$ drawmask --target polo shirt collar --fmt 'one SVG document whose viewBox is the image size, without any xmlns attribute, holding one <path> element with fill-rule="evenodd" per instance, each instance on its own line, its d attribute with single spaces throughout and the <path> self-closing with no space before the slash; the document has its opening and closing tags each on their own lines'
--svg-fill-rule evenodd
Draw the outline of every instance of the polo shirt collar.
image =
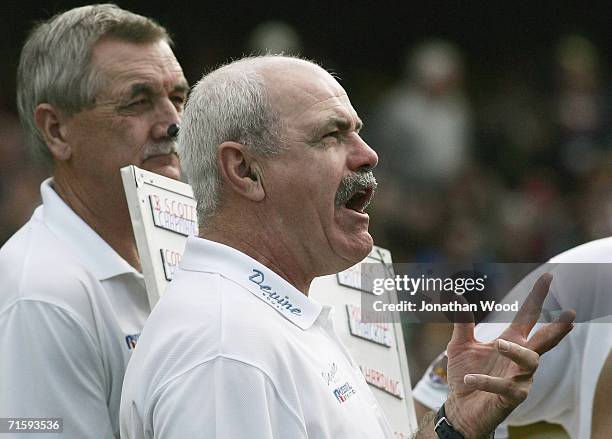
<svg viewBox="0 0 612 439">
<path fill-rule="evenodd" d="M 68 245 L 88 271 L 89 271 L 100 281 L 127 273 L 134 274 L 137 278 L 142 278 L 142 274 L 137 271 L 126 261 L 83 220 L 65 203 L 52 187 L 53 181 L 50 177 L 41 184 L 41 195 L 43 203 L 42 215 L 44 223 L 52 232 Z"/>
<path fill-rule="evenodd" d="M 259 262 L 247 255 L 229 246 L 201 238 L 190 236 L 187 240 L 184 254 L 180 263 L 181 269 L 193 271 L 218 273 L 237 283 L 250 292 L 295 325 L 305 330 L 311 327 L 323 309 L 321 304 L 305 295 L 280 276 Z"/>
</svg>

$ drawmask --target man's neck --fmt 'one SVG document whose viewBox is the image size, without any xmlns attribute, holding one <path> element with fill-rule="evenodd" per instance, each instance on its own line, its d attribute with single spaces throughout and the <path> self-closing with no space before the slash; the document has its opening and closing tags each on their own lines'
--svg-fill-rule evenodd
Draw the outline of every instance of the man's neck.
<svg viewBox="0 0 612 439">
<path fill-rule="evenodd" d="M 226 226 L 219 226 L 211 224 L 201 231 L 200 237 L 229 246 L 251 257 L 276 273 L 308 297 L 310 285 L 314 277 L 307 274 L 292 249 L 285 245 L 279 236 L 270 236 L 263 231 L 256 231 L 248 227 L 236 227 L 229 231 Z M 224 223 L 218 220 L 217 224 Z M 249 231 L 248 235 L 245 231 Z"/>
<path fill-rule="evenodd" d="M 61 174 L 54 176 L 53 188 L 66 204 L 124 259 L 140 273 L 141 267 L 130 218 L 125 198 L 115 194 L 105 198 L 102 194 L 92 198 L 91 194 L 98 193 L 93 189 L 88 189 L 80 185 L 72 184 L 73 180 L 65 178 Z"/>
</svg>

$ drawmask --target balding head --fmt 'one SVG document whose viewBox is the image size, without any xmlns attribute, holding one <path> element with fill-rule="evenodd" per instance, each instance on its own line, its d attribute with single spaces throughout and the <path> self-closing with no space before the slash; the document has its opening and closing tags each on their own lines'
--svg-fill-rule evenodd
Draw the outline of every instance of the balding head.
<svg viewBox="0 0 612 439">
<path fill-rule="evenodd" d="M 281 114 L 284 105 L 280 106 L 278 97 L 282 95 L 282 85 L 298 72 L 316 69 L 325 72 L 322 68 L 309 61 L 284 56 L 269 55 L 242 59 L 223 66 L 203 76 L 193 89 L 186 107 L 179 139 L 179 152 L 182 158 L 183 168 L 193 188 L 198 204 L 198 214 L 201 222 L 214 215 L 221 201 L 221 180 L 216 157 L 219 144 L 230 141 L 243 144 L 255 154 L 264 157 L 276 154 L 282 149 L 283 126 Z M 279 101 L 285 105 L 286 100 Z"/>
</svg>

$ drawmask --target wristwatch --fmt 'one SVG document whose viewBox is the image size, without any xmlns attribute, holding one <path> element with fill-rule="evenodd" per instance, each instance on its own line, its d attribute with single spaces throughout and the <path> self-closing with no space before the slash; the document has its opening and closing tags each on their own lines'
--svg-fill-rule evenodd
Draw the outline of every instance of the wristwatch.
<svg viewBox="0 0 612 439">
<path fill-rule="evenodd" d="M 463 435 L 456 430 L 455 429 L 446 417 L 445 409 L 443 404 L 440 408 L 436 415 L 435 420 L 434 430 L 440 439 L 465 439 Z M 494 439 L 494 432 L 490 435 L 490 439 Z"/>
<path fill-rule="evenodd" d="M 445 409 L 443 404 L 440 408 L 436 415 L 435 420 L 434 430 L 440 439 L 465 439 L 463 435 L 454 429 L 452 425 L 446 417 Z"/>
</svg>

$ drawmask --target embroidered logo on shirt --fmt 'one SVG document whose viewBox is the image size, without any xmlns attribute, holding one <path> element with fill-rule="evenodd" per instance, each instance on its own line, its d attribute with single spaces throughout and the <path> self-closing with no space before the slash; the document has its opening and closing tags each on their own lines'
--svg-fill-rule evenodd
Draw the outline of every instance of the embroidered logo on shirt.
<svg viewBox="0 0 612 439">
<path fill-rule="evenodd" d="M 346 383 L 339 387 L 333 390 L 333 393 L 339 403 L 342 403 L 348 400 L 352 395 L 356 393 L 356 391 L 347 381 Z"/>
<path fill-rule="evenodd" d="M 133 350 L 136 346 L 138 340 L 140 336 L 140 332 L 136 334 L 126 335 L 125 340 L 129 350 Z"/>
<path fill-rule="evenodd" d="M 265 278 L 264 273 L 254 268 L 252 268 L 253 274 L 248 277 L 250 281 L 258 285 L 263 297 L 269 302 L 277 308 L 283 311 L 288 311 L 292 314 L 301 315 L 301 310 L 291 303 L 288 296 L 282 296 L 278 293 L 272 290 L 270 286 L 264 284 Z"/>
<path fill-rule="evenodd" d="M 338 367 L 336 363 L 332 363 L 329 371 L 327 371 L 321 372 L 321 375 L 325 382 L 328 386 L 337 381 L 336 377 L 338 372 Z"/>
<path fill-rule="evenodd" d="M 331 386 L 335 387 L 332 391 L 333 394 L 339 403 L 342 403 L 349 399 L 356 391 L 348 381 L 347 381 L 342 385 L 336 388 L 337 382 L 341 382 L 338 365 L 334 362 L 330 363 L 329 370 L 321 372 L 321 376 L 326 384 L 327 386 Z"/>
</svg>

